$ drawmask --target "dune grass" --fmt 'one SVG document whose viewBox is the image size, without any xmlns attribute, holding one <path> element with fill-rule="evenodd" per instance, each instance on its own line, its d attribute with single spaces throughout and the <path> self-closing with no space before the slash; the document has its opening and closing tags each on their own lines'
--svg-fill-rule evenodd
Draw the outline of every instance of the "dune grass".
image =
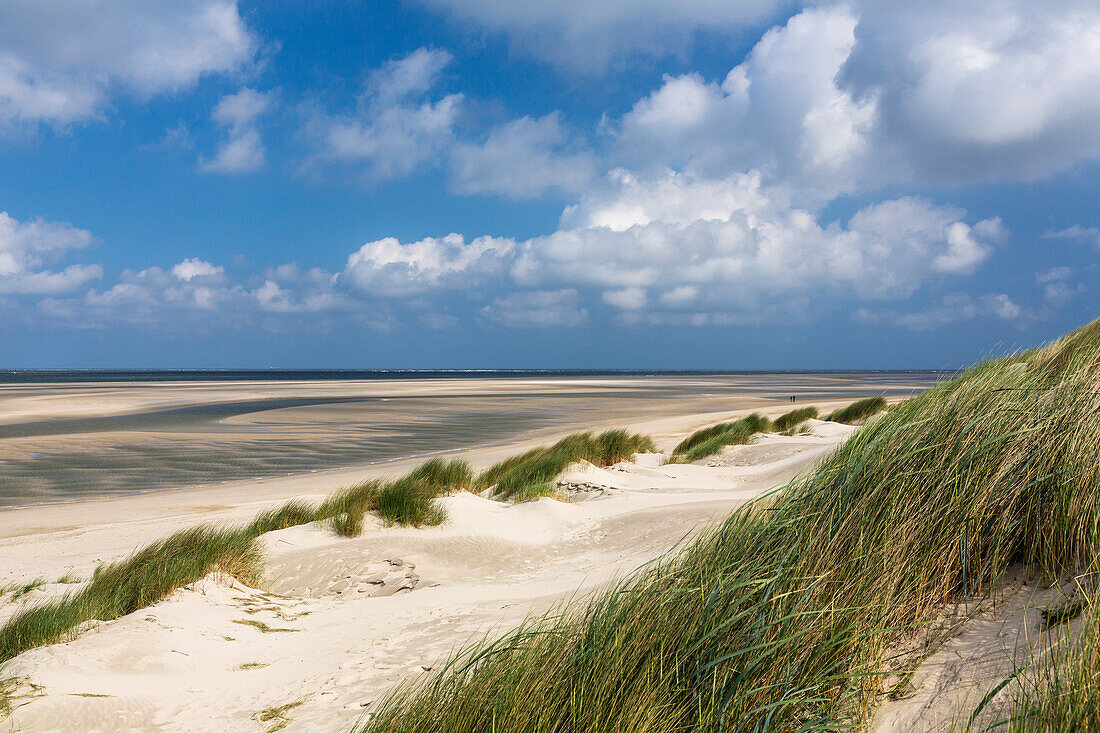
<svg viewBox="0 0 1100 733">
<path fill-rule="evenodd" d="M 522 501 L 555 494 L 554 481 L 568 465 L 583 460 L 598 466 L 607 466 L 626 459 L 639 452 L 655 452 L 656 448 L 650 436 L 629 433 L 624 430 L 609 430 L 596 435 L 587 432 L 570 435 L 551 446 L 536 448 L 493 465 L 478 476 L 474 486 L 481 490 L 493 487 L 493 496 L 501 499 Z"/>
<path fill-rule="evenodd" d="M 775 431 L 780 432 L 786 431 L 796 427 L 807 420 L 817 418 L 819 413 L 817 407 L 809 406 L 810 407 L 799 408 L 788 412 L 775 419 L 772 424 Z"/>
<path fill-rule="evenodd" d="M 887 406 L 886 400 L 880 396 L 858 400 L 845 407 L 833 411 L 824 419 L 833 422 L 852 424 L 885 410 Z"/>
<path fill-rule="evenodd" d="M 585 433 L 569 436 L 551 447 L 536 449 L 496 466 L 477 478 L 465 460 L 432 458 L 398 479 L 370 480 L 339 490 L 318 505 L 295 499 L 258 515 L 248 524 L 237 527 L 201 526 L 180 532 L 146 547 L 122 561 L 100 566 L 86 586 L 61 597 L 20 611 L 0 627 L 0 664 L 31 648 L 72 638 L 84 622 L 113 620 L 147 606 L 217 570 L 248 584 L 258 584 L 262 571 L 262 558 L 257 538 L 265 533 L 316 522 L 324 523 L 341 536 L 350 537 L 361 535 L 366 512 L 376 512 L 385 523 L 414 526 L 439 525 L 447 517 L 435 498 L 491 481 L 504 484 L 508 498 L 519 498 L 535 493 L 534 484 L 549 483 L 571 462 L 583 459 L 606 466 L 640 451 L 656 450 L 649 436 L 632 435 L 620 430 L 610 430 L 595 436 Z M 13 599 L 42 584 L 37 581 L 26 586 L 12 586 Z"/>
<path fill-rule="evenodd" d="M 394 480 L 370 480 L 351 486 L 329 497 L 317 510 L 315 520 L 327 522 L 338 535 L 350 537 L 361 535 L 365 513 L 373 510 L 388 524 L 400 524 L 414 526 L 435 526 L 446 520 L 445 512 L 433 502 L 438 497 L 470 488 L 473 482 L 473 473 L 468 463 L 460 459 L 445 460 L 434 457 L 402 477 Z"/>
<path fill-rule="evenodd" d="M 883 650 L 946 603 L 986 593 L 1011 563 L 1025 563 L 1046 579 L 1096 565 L 1100 499 L 1100 327 L 1094 324 L 1057 343 L 1010 358 L 986 363 L 905 402 L 865 426 L 814 471 L 777 494 L 743 508 L 690 547 L 562 615 L 535 620 L 498 641 L 484 643 L 455 658 L 439 676 L 396 691 L 359 728 L 363 731 L 608 731 L 658 733 L 743 730 L 833 730 L 865 724 L 883 694 Z M 1096 705 L 1100 692 L 1094 645 L 1063 667 L 1068 674 L 1017 705 L 1031 716 L 1019 730 L 1070 730 L 1081 705 Z"/>
<path fill-rule="evenodd" d="M 739 445 L 749 443 L 753 435 L 759 432 L 767 432 L 771 430 L 771 425 L 767 419 L 756 412 L 735 421 L 717 424 L 697 431 L 679 443 L 673 450 L 673 460 L 679 462 L 691 462 L 718 453 L 727 445 Z"/>
<path fill-rule="evenodd" d="M 249 533 L 258 536 L 270 532 L 310 523 L 316 521 L 318 508 L 310 503 L 299 500 L 291 500 L 279 507 L 263 512 L 254 518 L 248 526 Z"/>
<path fill-rule="evenodd" d="M 215 569 L 246 582 L 256 582 L 261 568 L 261 557 L 255 538 L 247 528 L 229 529 L 202 526 L 180 532 L 147 547 L 119 562 L 101 565 L 84 588 L 55 600 L 36 605 L 17 614 L 0 628 L 0 664 L 27 649 L 65 639 L 82 623 L 93 620 L 109 620 L 131 613 L 164 597 L 179 587 L 197 581 Z"/>
<path fill-rule="evenodd" d="M 317 506 L 295 499 L 257 516 L 250 523 L 237 527 L 201 526 L 185 530 L 150 545 L 119 562 L 99 566 L 86 586 L 59 598 L 22 610 L 0 627 L 0 664 L 28 649 L 70 638 L 86 621 L 115 619 L 155 603 L 179 588 L 197 581 L 216 570 L 250 585 L 258 585 L 262 572 L 262 557 L 257 538 L 264 533 L 315 522 L 331 522 L 341 536 L 354 536 L 361 533 L 365 512 L 376 511 L 387 523 L 417 526 L 440 523 L 446 515 L 432 501 L 438 496 L 469 487 L 473 479 L 469 465 L 461 460 L 445 461 L 437 458 L 428 461 L 401 478 L 390 481 L 370 481 L 342 490 Z"/>
</svg>

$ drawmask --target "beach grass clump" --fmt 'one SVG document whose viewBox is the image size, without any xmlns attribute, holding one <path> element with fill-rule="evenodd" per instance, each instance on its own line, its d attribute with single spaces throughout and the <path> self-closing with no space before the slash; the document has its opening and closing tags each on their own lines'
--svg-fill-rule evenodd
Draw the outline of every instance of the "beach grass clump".
<svg viewBox="0 0 1100 733">
<path fill-rule="evenodd" d="M 270 532 L 311 523 L 316 519 L 318 509 L 315 505 L 299 500 L 291 500 L 276 508 L 265 511 L 255 517 L 248 526 L 248 531 L 253 535 L 257 536 Z"/>
<path fill-rule="evenodd" d="M 786 431 L 796 427 L 804 422 L 808 420 L 817 418 L 819 413 L 817 407 L 809 406 L 810 407 L 799 408 L 786 413 L 777 418 L 773 422 L 773 427 L 775 431 L 780 432 Z"/>
<path fill-rule="evenodd" d="M 446 518 L 446 512 L 433 501 L 440 493 L 441 486 L 411 477 L 404 478 L 387 484 L 379 491 L 375 500 L 375 509 L 386 524 L 401 524 L 415 526 L 433 526 L 441 524 Z"/>
<path fill-rule="evenodd" d="M 651 437 L 616 429 L 605 431 L 596 435 L 587 432 L 570 435 L 547 447 L 539 447 L 497 463 L 481 473 L 473 485 L 482 490 L 495 487 L 493 493 L 496 498 L 517 501 L 522 501 L 555 494 L 554 482 L 569 464 L 584 460 L 598 466 L 608 466 L 631 457 L 635 453 L 657 451 Z"/>
<path fill-rule="evenodd" d="M 769 420 L 756 412 L 734 421 L 722 423 L 697 431 L 679 443 L 673 450 L 673 460 L 680 462 L 691 462 L 720 452 L 725 446 L 748 444 L 756 433 L 771 431 Z"/>
<path fill-rule="evenodd" d="M 460 460 L 445 461 L 437 458 L 427 461 L 403 477 L 389 481 L 376 480 L 363 482 L 333 494 L 318 506 L 295 499 L 258 515 L 248 524 L 237 527 L 200 526 L 180 532 L 144 548 L 120 561 L 99 566 L 88 583 L 80 590 L 18 612 L 0 628 L 0 664 L 31 648 L 70 638 L 84 622 L 113 620 L 159 601 L 177 589 L 218 571 L 249 585 L 258 585 L 262 572 L 262 553 L 257 539 L 264 533 L 325 520 L 342 536 L 356 536 L 362 533 L 365 512 L 376 511 L 388 524 L 427 525 L 442 523 L 446 514 L 434 504 L 434 498 L 470 486 L 474 476 L 467 462 Z M 42 583 L 35 580 L 25 592 Z"/>
<path fill-rule="evenodd" d="M 461 459 L 444 460 L 437 457 L 427 461 L 410 472 L 406 478 L 415 482 L 442 487 L 448 492 L 452 492 L 471 488 L 474 481 L 474 474 L 468 462 Z"/>
<path fill-rule="evenodd" d="M 366 513 L 374 509 L 376 497 L 386 482 L 375 479 L 360 482 L 336 492 L 328 497 L 317 509 L 316 521 L 326 522 L 337 535 L 345 537 L 355 537 L 361 535 Z"/>
<path fill-rule="evenodd" d="M 858 400 L 845 407 L 833 411 L 824 419 L 828 421 L 848 424 L 854 424 L 886 409 L 887 405 L 886 400 L 879 396 Z"/>
<path fill-rule="evenodd" d="M 0 596 L 10 592 L 10 600 L 15 601 L 19 599 L 38 588 L 46 584 L 45 578 L 37 578 L 26 583 L 16 584 L 6 588 L 0 588 Z"/>
<path fill-rule="evenodd" d="M 1078 339 L 1078 333 L 1044 348 L 978 366 L 898 406 L 863 427 L 812 472 L 776 494 L 742 508 L 689 547 L 568 612 L 535 620 L 499 640 L 486 642 L 455 658 L 439 676 L 402 688 L 380 704 L 362 731 L 614 731 L 644 733 L 746 730 L 831 730 L 864 726 L 884 693 L 884 651 L 946 604 L 987 594 L 1010 565 L 1021 562 L 1047 581 L 1096 566 L 1100 494 L 1100 339 Z M 1032 730 L 1067 730 L 1092 720 L 1070 717 L 1079 704 L 1096 706 L 1100 688 L 1094 651 L 1086 647 L 1057 687 L 1040 688 L 1030 703 Z M 1072 687 L 1066 703 L 1055 698 Z"/>
<path fill-rule="evenodd" d="M 332 495 L 318 508 L 316 520 L 326 522 L 339 536 L 352 537 L 361 535 L 366 512 L 377 512 L 385 523 L 415 526 L 435 526 L 445 521 L 446 515 L 434 500 L 439 497 L 470 488 L 474 480 L 472 469 L 466 461 L 459 459 L 445 460 L 433 457 L 404 476 L 393 480 L 370 480 L 354 485 Z"/>
<path fill-rule="evenodd" d="M 214 571 L 219 571 L 247 583 L 256 583 L 262 568 L 260 552 L 254 537 L 247 528 L 232 529 L 202 526 L 180 532 L 144 548 L 126 559 L 100 566 L 84 589 L 21 611 L 0 628 L 0 664 L 27 649 L 65 639 L 82 623 L 94 620 L 106 621 L 121 617 L 154 603 L 179 588 L 194 582 Z"/>
</svg>

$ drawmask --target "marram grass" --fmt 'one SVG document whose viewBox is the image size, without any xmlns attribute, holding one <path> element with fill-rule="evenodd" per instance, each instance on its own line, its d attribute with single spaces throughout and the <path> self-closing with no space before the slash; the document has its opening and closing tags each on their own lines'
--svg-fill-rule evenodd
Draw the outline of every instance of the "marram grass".
<svg viewBox="0 0 1100 733">
<path fill-rule="evenodd" d="M 562 615 L 537 619 L 501 639 L 480 645 L 459 656 L 437 677 L 396 690 L 358 729 L 364 732 L 505 730 L 579 732 L 791 731 L 852 729 L 867 723 L 883 693 L 883 650 L 945 603 L 987 591 L 1011 563 L 1026 563 L 1047 579 L 1096 566 L 1100 500 L 1100 330 L 1096 322 L 1047 347 L 984 364 L 903 403 L 862 428 L 816 470 L 779 493 L 741 509 L 690 547 Z M 1069 731 L 1094 722 L 1100 693 L 1096 654 L 1100 633 L 1094 623 L 1078 651 L 1061 667 L 1064 674 L 1016 703 L 1015 730 Z"/>
<path fill-rule="evenodd" d="M 234 528 L 202 526 L 180 532 L 141 550 L 126 560 L 100 567 L 88 585 L 58 599 L 20 611 L 0 628 L 0 664 L 28 649 L 70 638 L 84 622 L 111 620 L 140 609 L 218 569 L 247 583 L 257 583 L 263 571 L 257 538 L 264 533 L 320 521 L 342 536 L 353 537 L 361 534 L 367 512 L 377 513 L 387 524 L 438 525 L 446 516 L 434 499 L 464 489 L 493 487 L 496 497 L 519 501 L 553 493 L 553 481 L 569 464 L 583 459 L 605 467 L 637 453 L 657 450 L 651 437 L 612 429 L 599 434 L 582 433 L 571 435 L 548 447 L 538 448 L 500 462 L 475 477 L 466 461 L 433 458 L 397 480 L 368 480 L 338 491 L 317 506 L 297 499 L 257 515 L 247 526 Z M 768 421 L 755 414 L 741 420 L 701 431 L 687 440 L 696 448 L 701 433 L 712 442 L 702 449 L 716 452 L 722 447 L 713 448 L 715 434 L 722 441 L 735 439 L 733 433 L 768 429 Z"/>
<path fill-rule="evenodd" d="M 768 420 L 757 413 L 753 413 L 747 416 L 731 422 L 722 423 L 698 430 L 679 443 L 673 450 L 673 459 L 682 462 L 689 462 L 718 453 L 727 445 L 738 445 L 750 443 L 753 434 L 770 431 L 771 426 Z"/>
<path fill-rule="evenodd" d="M 802 423 L 808 420 L 817 418 L 819 414 L 817 407 L 809 406 L 810 407 L 799 408 L 788 412 L 775 419 L 772 424 L 775 430 L 778 432 L 786 431 L 796 427 Z"/>
<path fill-rule="evenodd" d="M 635 453 L 657 451 L 650 436 L 629 433 L 624 430 L 608 430 L 597 435 L 578 433 L 566 437 L 551 446 L 536 448 L 498 463 L 485 470 L 474 483 L 477 489 L 491 489 L 495 498 L 519 501 L 555 494 L 554 481 L 568 465 L 583 460 L 599 466 L 608 466 L 631 457 Z"/>
<path fill-rule="evenodd" d="M 101 565 L 84 588 L 55 600 L 33 606 L 15 615 L 0 628 L 0 662 L 4 662 L 31 648 L 66 639 L 84 622 L 95 620 L 110 620 L 136 611 L 164 597 L 181 586 L 198 580 L 213 571 L 218 570 L 247 582 L 255 582 L 261 569 L 261 556 L 253 535 L 246 529 L 228 529 L 203 526 L 180 532 L 149 546 L 118 562 Z"/>
<path fill-rule="evenodd" d="M 787 434 L 806 420 L 818 417 L 817 407 L 808 406 L 790 411 L 771 421 L 755 412 L 738 420 L 714 425 L 698 430 L 679 443 L 673 450 L 673 460 L 677 462 L 691 462 L 719 453 L 725 446 L 749 444 L 754 434 L 765 432 L 776 432 Z M 873 397 L 860 400 L 832 412 L 826 419 L 837 422 L 852 423 L 870 416 L 885 409 L 886 403 L 883 397 Z"/>
<path fill-rule="evenodd" d="M 444 461 L 438 458 L 427 461 L 403 477 L 389 481 L 369 481 L 342 490 L 317 506 L 296 499 L 257 516 L 249 524 L 238 527 L 201 526 L 180 532 L 144 548 L 124 560 L 99 566 L 87 586 L 59 598 L 22 610 L 0 627 L 0 664 L 29 649 L 71 638 L 84 622 L 113 620 L 145 607 L 216 570 L 248 584 L 258 584 L 262 574 L 262 558 L 257 538 L 264 533 L 313 522 L 328 522 L 340 534 L 351 537 L 361 533 L 365 512 L 376 511 L 387 523 L 420 526 L 440 523 L 446 516 L 432 501 L 439 496 L 469 487 L 473 479 L 469 465 L 463 460 Z"/>
<path fill-rule="evenodd" d="M 1033 670 L 1026 670 L 1020 676 L 1021 682 L 1015 688 L 1006 714 L 1002 714 L 1003 729 L 1011 733 L 1070 733 L 1100 730 L 1100 606 L 1094 593 L 1087 598 L 1081 613 L 1081 629 L 1052 651 L 1052 657 L 1047 664 L 1032 664 Z"/>
<path fill-rule="evenodd" d="M 201 526 L 186 530 L 144 548 L 122 561 L 101 566 L 87 585 L 60 598 L 22 610 L 0 627 L 0 664 L 29 649 L 72 638 L 84 622 L 113 620 L 147 606 L 217 570 L 252 585 L 261 581 L 262 559 L 257 538 L 265 533 L 316 522 L 323 523 L 341 536 L 352 537 L 361 534 L 367 512 L 376 513 L 385 523 L 415 526 L 438 525 L 447 518 L 435 498 L 479 485 L 497 484 L 504 498 L 523 499 L 541 492 L 569 463 L 584 459 L 605 466 L 638 452 L 656 450 L 650 437 L 611 430 L 595 436 L 585 433 L 570 436 L 550 447 L 536 449 L 491 468 L 476 479 L 466 460 L 432 458 L 398 479 L 365 481 L 338 491 L 317 505 L 295 499 L 258 515 L 249 524 L 238 527 Z"/>
<path fill-rule="evenodd" d="M 834 422 L 852 424 L 876 414 L 886 409 L 887 405 L 886 400 L 880 396 L 862 399 L 854 402 L 846 407 L 835 410 L 824 419 Z"/>
</svg>

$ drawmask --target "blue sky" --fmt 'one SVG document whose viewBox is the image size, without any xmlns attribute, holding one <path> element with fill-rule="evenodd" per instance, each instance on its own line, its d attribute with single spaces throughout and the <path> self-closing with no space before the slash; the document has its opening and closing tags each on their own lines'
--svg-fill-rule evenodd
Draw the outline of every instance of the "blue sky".
<svg viewBox="0 0 1100 733">
<path fill-rule="evenodd" d="M 0 10 L 0 367 L 727 368 L 936 368 L 962 366 L 991 353 L 1042 342 L 1099 315 L 1100 238 L 1100 9 L 1090 2 L 788 2 L 784 0 L 514 3 L 503 0 L 412 0 L 389 3 L 257 3 L 208 0 L 108 4 L 14 0 Z"/>
</svg>

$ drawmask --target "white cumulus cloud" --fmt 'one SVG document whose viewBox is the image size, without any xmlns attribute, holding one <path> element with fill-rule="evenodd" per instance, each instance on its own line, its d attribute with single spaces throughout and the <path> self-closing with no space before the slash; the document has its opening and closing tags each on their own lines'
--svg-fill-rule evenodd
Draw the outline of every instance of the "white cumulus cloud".
<svg viewBox="0 0 1100 733">
<path fill-rule="evenodd" d="M 640 306 L 642 288 L 662 291 L 653 307 L 675 308 L 682 305 L 713 310 L 754 312 L 769 300 L 807 293 L 828 298 L 894 299 L 908 297 L 931 278 L 972 272 L 1004 234 L 999 221 L 985 220 L 971 227 L 962 221 L 965 211 L 910 197 L 872 204 L 854 214 L 845 225 L 821 226 L 812 212 L 792 206 L 780 190 L 767 188 L 756 173 L 732 175 L 723 180 L 702 179 L 671 171 L 652 180 L 619 174 L 606 191 L 568 211 L 558 232 L 519 243 L 511 275 L 523 287 L 570 284 L 621 292 L 608 296 L 613 304 Z"/>
<path fill-rule="evenodd" d="M 453 58 L 447 51 L 421 48 L 401 59 L 392 61 L 372 71 L 354 113 L 339 115 L 314 111 L 305 131 L 312 140 L 317 152 L 304 164 L 307 170 L 326 163 L 341 163 L 359 166 L 368 180 L 379 181 L 411 173 L 424 164 L 433 163 L 450 148 L 454 133 L 453 129 L 463 98 L 461 94 L 449 94 L 433 100 L 428 96 L 441 72 Z"/>
<path fill-rule="evenodd" d="M 843 85 L 855 95 L 874 94 L 877 100 L 876 145 L 884 156 L 895 153 L 910 168 L 917 179 L 931 182 L 1039 178 L 1100 154 L 1100 6 L 1089 0 L 975 2 L 879 0 L 858 2 L 857 42 L 844 68 Z"/>
<path fill-rule="evenodd" d="M 198 258 L 190 258 L 182 261 L 174 266 L 171 270 L 172 274 L 180 280 L 189 281 L 197 277 L 208 277 L 220 275 L 224 272 L 224 268 L 202 260 Z"/>
<path fill-rule="evenodd" d="M 147 0 L 102 3 L 89 0 L 58 2 L 51 0 L 11 0 L 0 4 L 0 123 L 71 123 L 100 115 L 112 95 L 125 91 L 140 98 L 187 88 L 206 74 L 232 72 L 251 60 L 259 44 L 240 15 L 235 0 L 181 0 L 169 3 Z"/>
<path fill-rule="evenodd" d="M 215 122 L 228 130 L 228 139 L 220 144 L 213 159 L 200 159 L 199 168 L 205 172 L 236 174 L 254 171 L 264 166 L 266 151 L 256 124 L 258 118 L 270 111 L 274 105 L 272 93 L 261 93 L 249 88 L 245 88 L 235 94 L 224 96 L 215 107 L 212 115 Z"/>
<path fill-rule="evenodd" d="M 87 248 L 95 241 L 91 233 L 65 223 L 49 222 L 39 219 L 21 222 L 5 212 L 0 212 L 0 293 L 28 295 L 53 295 L 72 291 L 104 275 L 100 265 L 69 264 L 61 269 L 54 268 L 71 251 Z"/>
<path fill-rule="evenodd" d="M 382 297 L 399 297 L 429 291 L 438 288 L 461 288 L 475 285 L 485 278 L 503 271 L 505 259 L 510 257 L 515 246 L 513 240 L 488 237 L 480 237 L 468 242 L 458 233 L 439 238 L 430 237 L 417 241 L 403 244 L 393 237 L 367 243 L 349 257 L 339 280 L 352 289 Z"/>
<path fill-rule="evenodd" d="M 696 73 L 665 77 L 661 87 L 639 101 L 616 123 L 610 123 L 615 139 L 614 156 L 636 169 L 664 165 L 706 176 L 720 176 L 736 170 L 759 169 L 771 182 L 781 182 L 825 199 L 856 185 L 862 161 L 868 153 L 868 136 L 877 118 L 873 94 L 858 100 L 838 85 L 838 77 L 856 42 L 857 16 L 845 6 L 808 9 L 764 34 L 743 62 L 732 69 L 721 82 L 708 81 Z"/>
<path fill-rule="evenodd" d="M 560 122 L 560 114 L 552 113 L 540 118 L 522 117 L 492 129 L 483 143 L 457 143 L 452 153 L 452 187 L 458 193 L 498 193 L 518 199 L 535 198 L 549 191 L 576 193 L 584 190 L 595 178 L 597 160 L 588 150 L 568 150 L 570 138 Z"/>
</svg>

